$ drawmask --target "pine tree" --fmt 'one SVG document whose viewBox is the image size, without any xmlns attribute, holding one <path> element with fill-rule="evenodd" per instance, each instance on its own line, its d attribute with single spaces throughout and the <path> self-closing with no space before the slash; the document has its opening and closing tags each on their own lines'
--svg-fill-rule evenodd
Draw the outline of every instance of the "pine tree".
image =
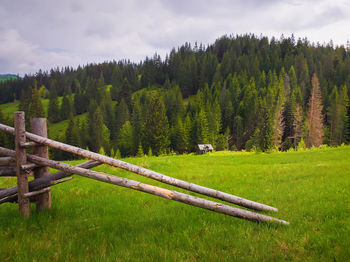
<svg viewBox="0 0 350 262">
<path fill-rule="evenodd" d="M 205 111 L 202 108 L 199 113 L 197 115 L 195 120 L 196 128 L 196 144 L 205 144 L 209 143 L 209 133 L 208 122 Z"/>
<path fill-rule="evenodd" d="M 244 130 L 243 125 L 243 118 L 239 115 L 238 115 L 234 117 L 233 129 L 233 136 L 234 140 L 233 142 L 235 146 L 235 148 L 239 150 L 242 149 L 243 145 L 243 134 Z"/>
<path fill-rule="evenodd" d="M 34 88 L 32 94 L 31 102 L 29 108 L 29 114 L 30 118 L 38 118 L 45 117 L 44 109 L 43 108 L 37 88 Z"/>
<path fill-rule="evenodd" d="M 318 79 L 314 72 L 312 79 L 312 85 L 311 96 L 309 100 L 309 105 L 307 117 L 308 131 L 306 142 L 307 147 L 309 148 L 313 146 L 317 147 L 321 145 L 323 140 L 324 132 L 324 119 L 322 114 L 322 110 L 323 106 L 322 103 L 322 99 L 320 87 Z"/>
<path fill-rule="evenodd" d="M 74 116 L 74 112 L 71 100 L 69 96 L 65 95 L 62 100 L 61 108 L 60 109 L 60 114 L 61 120 L 64 120 L 69 118 L 70 114 L 73 114 Z"/>
<path fill-rule="evenodd" d="M 180 117 L 178 117 L 176 122 L 174 126 L 172 127 L 171 132 L 170 138 L 171 144 L 171 148 L 177 152 L 181 154 L 185 152 L 187 148 L 187 134 L 186 134 L 184 126 Z"/>
<path fill-rule="evenodd" d="M 115 125 L 116 129 L 115 133 L 117 133 L 113 135 L 113 137 L 117 137 L 119 133 L 119 131 L 126 121 L 130 121 L 130 116 L 129 109 L 124 99 L 123 98 L 117 106 L 116 104 L 115 115 Z"/>
<path fill-rule="evenodd" d="M 69 119 L 69 123 L 65 133 L 65 141 L 67 144 L 76 146 L 81 147 L 82 145 L 81 140 L 81 136 L 80 132 L 79 127 L 75 122 L 73 114 L 70 114 Z M 73 154 L 67 153 L 65 153 L 65 159 L 76 159 L 79 157 L 78 156 Z"/>
<path fill-rule="evenodd" d="M 84 94 L 79 82 L 79 81 L 76 80 L 75 82 L 76 90 L 73 103 L 74 105 L 74 109 L 77 115 L 79 115 L 86 112 L 88 108 L 88 101 Z"/>
<path fill-rule="evenodd" d="M 332 91 L 330 98 L 331 101 L 330 106 L 328 109 L 328 114 L 330 121 L 330 144 L 334 146 L 342 143 L 346 141 L 346 134 L 348 121 L 347 110 L 348 104 L 349 104 L 346 86 L 342 86 L 338 93 L 338 88 L 335 86 Z"/>
<path fill-rule="evenodd" d="M 110 91 L 112 100 L 120 100 L 121 92 L 121 87 L 123 83 L 123 79 L 122 74 L 118 66 L 115 66 L 112 73 L 111 82 L 112 85 Z"/>
<path fill-rule="evenodd" d="M 141 104 L 140 103 L 139 98 L 135 98 L 133 107 L 132 116 L 133 137 L 133 152 L 134 154 L 138 152 L 139 148 L 139 146 L 143 147 L 144 143 L 144 115 Z"/>
<path fill-rule="evenodd" d="M 145 131 L 145 135 L 147 140 L 148 148 L 152 149 L 153 154 L 157 155 L 161 154 L 165 152 L 169 145 L 169 126 L 167 117 L 165 111 L 165 107 L 162 99 L 155 93 L 151 95 L 151 96 L 147 110 L 146 115 Z"/>
<path fill-rule="evenodd" d="M 48 115 L 48 119 L 53 123 L 55 123 L 59 121 L 60 119 L 60 113 L 58 99 L 56 89 L 54 85 L 52 83 L 51 85 L 49 97 L 49 102 Z"/>
<path fill-rule="evenodd" d="M 297 104 L 296 107 L 293 117 L 293 121 L 294 139 L 294 148 L 296 148 L 300 140 L 302 139 L 304 130 L 304 120 L 303 111 L 301 105 Z"/>
<path fill-rule="evenodd" d="M 103 116 L 101 110 L 98 106 L 97 108 L 93 114 L 92 117 L 89 122 L 90 144 L 89 148 L 93 151 L 95 152 L 99 152 L 100 148 L 103 147 L 104 138 L 103 135 L 103 125 L 104 127 Z"/>
<path fill-rule="evenodd" d="M 120 130 L 118 138 L 118 145 L 120 149 L 120 151 L 123 157 L 130 156 L 132 153 L 133 144 L 133 140 L 132 127 L 129 121 L 126 121 Z"/>
<path fill-rule="evenodd" d="M 140 142 L 139 144 L 136 156 L 141 157 L 145 156 L 144 155 L 144 152 L 141 144 Z"/>
</svg>

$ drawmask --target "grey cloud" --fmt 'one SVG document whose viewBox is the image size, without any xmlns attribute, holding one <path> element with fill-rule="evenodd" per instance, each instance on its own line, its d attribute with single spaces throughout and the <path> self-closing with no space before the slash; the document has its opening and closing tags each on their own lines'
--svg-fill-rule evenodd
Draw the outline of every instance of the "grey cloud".
<svg viewBox="0 0 350 262">
<path fill-rule="evenodd" d="M 252 33 L 278 37 L 283 33 L 287 35 L 300 33 L 302 37 L 312 37 L 318 41 L 328 41 L 329 31 L 333 31 L 334 42 L 345 43 L 347 35 L 343 28 L 350 24 L 346 14 L 350 13 L 349 5 L 345 1 L 323 0 L 315 1 L 287 0 L 283 1 L 273 0 L 260 1 L 234 0 L 158 0 L 142 1 L 134 0 L 126 1 L 102 0 L 98 1 L 76 0 L 47 1 L 35 0 L 28 1 L 12 0 L 3 0 L 0 7 L 0 73 L 34 73 L 40 68 L 46 70 L 52 67 L 69 65 L 74 66 L 91 62 L 100 62 L 108 60 L 130 59 L 137 62 L 157 52 L 163 56 L 173 48 L 186 42 L 211 43 L 223 34 L 233 34 Z"/>
</svg>

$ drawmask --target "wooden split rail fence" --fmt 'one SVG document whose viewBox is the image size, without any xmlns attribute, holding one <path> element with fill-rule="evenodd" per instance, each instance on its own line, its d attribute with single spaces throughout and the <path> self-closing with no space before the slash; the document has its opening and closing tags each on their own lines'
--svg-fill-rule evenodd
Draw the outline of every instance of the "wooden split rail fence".
<svg viewBox="0 0 350 262">
<path fill-rule="evenodd" d="M 28 218 L 30 202 L 36 202 L 37 211 L 47 208 L 51 208 L 51 186 L 70 180 L 69 176 L 75 174 L 100 181 L 148 193 L 172 200 L 199 207 L 228 215 L 253 221 L 275 222 L 288 225 L 289 222 L 265 215 L 182 193 L 128 179 L 90 170 L 88 170 L 103 163 L 116 167 L 171 185 L 224 201 L 259 211 L 279 211 L 276 208 L 212 189 L 167 176 L 157 172 L 119 160 L 56 141 L 47 138 L 46 118 L 37 118 L 31 119 L 31 133 L 25 131 L 25 125 L 24 112 L 14 112 L 14 128 L 0 123 L 0 130 L 15 135 L 15 150 L 8 149 L 0 146 L 0 155 L 6 155 L 0 159 L 0 176 L 17 176 L 17 186 L 0 190 L 0 203 L 11 202 L 19 202 L 19 212 Z M 48 159 L 48 146 L 85 157 L 91 160 L 75 166 Z M 49 175 L 49 167 L 62 171 Z M 28 176 L 33 173 L 34 179 L 28 183 Z M 32 147 L 33 154 L 27 154 L 26 149 Z"/>
</svg>

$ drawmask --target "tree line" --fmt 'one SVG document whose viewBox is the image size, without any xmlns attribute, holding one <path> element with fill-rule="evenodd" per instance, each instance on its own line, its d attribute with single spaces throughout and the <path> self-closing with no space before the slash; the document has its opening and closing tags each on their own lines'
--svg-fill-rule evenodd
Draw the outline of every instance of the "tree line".
<svg viewBox="0 0 350 262">
<path fill-rule="evenodd" d="M 348 99 L 350 82 L 350 52 L 342 46 L 311 44 L 305 38 L 295 41 L 293 37 L 279 39 L 246 35 L 241 36 L 223 36 L 211 45 L 205 46 L 201 44 L 192 46 L 188 43 L 169 53 L 163 61 L 158 54 L 137 64 L 124 61 L 88 65 L 84 67 L 58 69 L 47 72 L 42 72 L 0 85 L 1 101 L 5 102 L 20 99 L 20 109 L 26 111 L 28 116 L 45 116 L 39 97 L 49 98 L 48 117 L 50 124 L 69 119 L 68 130 L 57 139 L 75 145 L 111 155 L 131 156 L 132 155 L 194 152 L 198 143 L 210 143 L 218 150 L 256 150 L 267 151 L 273 149 L 286 150 L 300 146 L 318 146 L 323 143 L 334 146 L 350 142 L 349 103 Z M 72 158 L 70 154 L 54 152 L 57 158 Z M 86 121 L 79 121 L 74 116 L 87 113 Z"/>
</svg>

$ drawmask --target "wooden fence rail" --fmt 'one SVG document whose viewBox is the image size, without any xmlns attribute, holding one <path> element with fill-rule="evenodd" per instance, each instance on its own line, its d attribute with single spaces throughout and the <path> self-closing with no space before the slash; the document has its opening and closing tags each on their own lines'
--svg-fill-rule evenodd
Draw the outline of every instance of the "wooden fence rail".
<svg viewBox="0 0 350 262">
<path fill-rule="evenodd" d="M 278 212 L 277 208 L 256 202 L 240 197 L 216 190 L 171 177 L 162 174 L 151 170 L 119 160 L 73 146 L 62 143 L 27 132 L 26 133 L 27 138 L 35 142 L 78 155 L 91 159 L 135 173 L 158 181 L 194 192 L 235 204 L 245 207 L 260 211 L 262 210 Z M 14 128 L 1 124 L 0 125 L 0 130 L 14 134 Z"/>
<path fill-rule="evenodd" d="M 37 202 L 37 211 L 51 207 L 50 186 L 66 181 L 64 178 L 72 174 L 76 174 L 100 181 L 144 192 L 191 205 L 236 217 L 257 221 L 275 222 L 288 225 L 290 223 L 283 220 L 230 206 L 205 199 L 147 184 L 125 178 L 110 175 L 100 172 L 93 171 L 88 169 L 103 163 L 107 164 L 171 185 L 242 206 L 257 210 L 264 210 L 277 212 L 279 210 L 273 207 L 236 196 L 216 190 L 191 183 L 161 174 L 157 172 L 116 159 L 102 155 L 56 141 L 47 138 L 46 125 L 46 119 L 42 119 L 31 120 L 31 128 L 33 133 L 25 132 L 23 112 L 16 112 L 14 116 L 15 128 L 0 123 L 0 130 L 15 135 L 15 141 L 16 151 L 0 147 L 0 154 L 8 156 L 5 158 L 1 158 L 3 163 L 8 164 L 16 158 L 16 169 L 18 185 L 12 188 L 0 189 L 0 203 L 18 201 L 20 213 L 24 214 L 25 217 L 29 217 L 29 204 L 34 198 Z M 91 160 L 76 166 L 69 165 L 64 163 L 48 159 L 48 146 L 85 157 L 93 160 Z M 33 169 L 35 180 L 28 182 L 27 175 Z M 48 168 L 51 167 L 62 171 L 49 175 Z M 28 146 L 33 148 L 33 155 L 25 153 Z M 3 173 L 9 172 L 9 166 L 6 166 Z M 33 164 L 26 164 L 27 160 Z M 26 139 L 33 141 L 28 143 Z"/>
<path fill-rule="evenodd" d="M 69 173 L 76 174 L 96 180 L 120 186 L 144 192 L 162 197 L 167 199 L 176 201 L 214 211 L 236 217 L 254 221 L 275 222 L 287 225 L 289 224 L 289 222 L 272 217 L 241 209 L 215 202 L 201 198 L 196 197 L 186 194 L 143 183 L 129 179 L 106 174 L 105 173 L 89 170 L 76 166 L 74 166 L 56 161 L 43 158 L 28 154 L 27 156 L 28 160 L 39 165 L 46 165 Z M 0 147 L 0 153 L 5 154 L 10 156 L 15 155 L 15 151 Z"/>
</svg>

